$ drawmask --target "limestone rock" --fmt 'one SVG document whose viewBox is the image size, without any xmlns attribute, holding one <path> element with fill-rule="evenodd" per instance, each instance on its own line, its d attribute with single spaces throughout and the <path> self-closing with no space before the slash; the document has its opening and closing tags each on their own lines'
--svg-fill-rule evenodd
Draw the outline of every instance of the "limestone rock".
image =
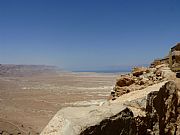
<svg viewBox="0 0 180 135">
<path fill-rule="evenodd" d="M 171 81 L 167 83 L 161 88 L 160 88 L 159 92 L 153 92 L 148 95 L 147 106 L 147 118 L 148 128 L 152 130 L 155 135 L 172 135 L 176 134 L 177 128 L 176 122 L 177 120 L 178 114 L 177 110 L 178 104 L 178 96 L 177 92 L 178 90 L 174 82 Z"/>
<path fill-rule="evenodd" d="M 176 75 L 175 74 L 175 73 L 171 71 L 172 70 L 168 67 L 164 67 L 160 69 L 158 69 L 162 71 L 162 77 L 165 78 L 171 78 Z"/>
<path fill-rule="evenodd" d="M 150 66 L 152 68 L 154 68 L 155 67 L 163 64 L 168 65 L 169 63 L 169 56 L 167 56 L 161 59 L 157 59 L 152 62 Z"/>
<path fill-rule="evenodd" d="M 128 101 L 125 102 L 124 105 L 129 107 L 133 107 L 138 109 L 142 109 L 140 110 L 145 111 L 146 105 L 146 97 L 141 97 L 143 98 L 138 98 L 134 100 Z"/>
<path fill-rule="evenodd" d="M 168 67 L 168 65 L 166 64 L 160 64 L 162 65 L 158 65 L 154 68 L 158 69 L 166 67 Z"/>
<path fill-rule="evenodd" d="M 126 108 L 116 115 L 109 118 L 105 119 L 97 125 L 89 127 L 86 130 L 82 131 L 80 135 L 121 135 L 119 134 L 126 135 L 136 135 L 136 125 L 135 120 L 133 114 L 133 113 L 130 109 Z"/>
<path fill-rule="evenodd" d="M 106 133 L 109 126 L 109 129 L 112 123 L 113 123 L 117 126 L 119 118 L 122 116 L 124 116 L 125 115 L 119 112 L 121 112 L 126 108 L 121 104 L 115 104 L 111 105 L 105 104 L 106 105 L 99 106 L 79 107 L 70 107 L 62 109 L 58 112 L 45 128 L 42 132 L 41 135 L 78 135 L 82 133 L 86 134 L 85 130 L 86 132 L 89 128 L 91 129 L 95 132 L 96 128 L 92 128 L 94 127 L 96 127 L 99 129 L 104 128 L 103 133 L 106 128 Z M 129 111 L 124 111 L 131 115 L 133 114 Z M 106 125 L 107 127 L 105 128 L 103 125 Z M 121 122 L 123 121 L 122 119 Z"/>
</svg>

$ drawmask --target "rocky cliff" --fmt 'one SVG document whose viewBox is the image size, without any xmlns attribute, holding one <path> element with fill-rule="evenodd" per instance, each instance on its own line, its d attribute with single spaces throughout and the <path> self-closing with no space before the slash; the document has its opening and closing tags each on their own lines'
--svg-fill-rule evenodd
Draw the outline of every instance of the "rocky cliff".
<svg viewBox="0 0 180 135">
<path fill-rule="evenodd" d="M 111 99 L 114 100 L 122 95 L 133 91 L 140 90 L 152 85 L 168 80 L 168 79 L 170 76 L 174 76 L 174 74 L 170 69 L 168 66 L 168 64 L 163 64 L 152 67 L 135 67 L 132 71 L 131 73 L 123 75 L 120 76 L 117 80 L 114 88 L 112 92 L 111 90 Z"/>
<path fill-rule="evenodd" d="M 179 126 L 179 109 L 178 94 L 179 90 L 174 82 L 170 81 L 163 85 L 164 83 L 157 84 L 143 90 L 143 92 L 140 90 L 130 93 L 122 95 L 119 99 L 110 102 L 106 102 L 100 106 L 80 107 L 73 107 L 65 108 L 59 111 L 54 117 L 40 135 L 141 135 L 145 134 L 164 135 L 169 135 L 180 134 L 178 124 Z M 158 91 L 152 91 L 156 89 Z M 147 93 L 149 93 L 147 97 Z M 131 98 L 127 98 L 131 96 Z"/>
<path fill-rule="evenodd" d="M 104 120 L 98 125 L 87 128 L 86 130 L 81 133 L 81 135 L 112 135 L 142 135 L 146 134 L 147 135 L 178 135 L 180 134 L 179 129 L 179 116 L 180 112 L 179 111 L 179 107 L 180 103 L 178 103 L 179 96 L 178 95 L 179 90 L 174 82 L 170 81 L 161 87 L 159 91 L 154 91 L 150 92 L 147 96 L 145 113 L 147 114 L 144 116 L 139 116 L 139 115 L 135 117 L 133 113 L 128 107 L 116 115 L 107 119 Z"/>
<path fill-rule="evenodd" d="M 113 91 L 111 91 L 111 97 L 109 101 L 101 103 L 97 106 L 81 107 L 73 107 L 65 108 L 59 111 L 49 123 L 46 128 L 42 131 L 41 135 L 180 135 L 180 92 L 180 79 L 176 78 L 175 73 L 170 70 L 167 59 L 165 59 L 158 62 L 153 62 L 150 67 L 135 67 L 131 73 L 125 75 L 121 75 L 117 80 L 115 85 Z"/>
</svg>

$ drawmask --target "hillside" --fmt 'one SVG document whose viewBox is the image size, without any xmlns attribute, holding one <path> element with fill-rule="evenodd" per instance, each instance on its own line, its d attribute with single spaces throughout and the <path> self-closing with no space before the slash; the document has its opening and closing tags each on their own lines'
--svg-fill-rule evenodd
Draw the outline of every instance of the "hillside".
<svg viewBox="0 0 180 135">
<path fill-rule="evenodd" d="M 111 97 L 109 101 L 99 103 L 99 105 L 92 105 L 88 107 L 70 107 L 61 109 L 57 113 L 41 133 L 41 135 L 180 135 L 180 78 L 177 78 L 176 73 L 170 69 L 168 61 L 168 57 L 153 62 L 150 67 L 135 67 L 132 72 L 118 77 L 113 90 L 111 92 Z"/>
<path fill-rule="evenodd" d="M 19 77 L 30 76 L 46 73 L 54 73 L 59 70 L 61 70 L 54 66 L 37 65 L 21 65 L 5 64 L 0 64 L 0 76 L 3 77 Z"/>
</svg>

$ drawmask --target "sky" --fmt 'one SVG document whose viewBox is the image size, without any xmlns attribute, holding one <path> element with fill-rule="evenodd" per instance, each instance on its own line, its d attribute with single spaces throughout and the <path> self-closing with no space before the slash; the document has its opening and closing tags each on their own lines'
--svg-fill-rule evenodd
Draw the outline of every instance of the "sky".
<svg viewBox="0 0 180 135">
<path fill-rule="evenodd" d="M 169 49 L 178 42 L 180 42 L 180 0 L 0 0 L 0 63 L 5 64 L 30 64 L 51 65 L 55 65 L 66 70 L 99 70 L 127 67 L 137 65 L 144 65 L 148 64 L 156 58 L 161 58 L 168 54 Z"/>
</svg>

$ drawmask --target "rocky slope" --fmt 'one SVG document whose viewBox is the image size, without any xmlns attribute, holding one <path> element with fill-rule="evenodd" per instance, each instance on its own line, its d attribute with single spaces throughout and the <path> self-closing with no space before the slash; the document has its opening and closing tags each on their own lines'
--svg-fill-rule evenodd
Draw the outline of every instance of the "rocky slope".
<svg viewBox="0 0 180 135">
<path fill-rule="evenodd" d="M 59 111 L 49 123 L 46 128 L 42 131 L 41 135 L 180 135 L 180 92 L 180 79 L 176 78 L 176 74 L 170 70 L 168 63 L 168 57 L 161 60 L 157 60 L 152 63 L 150 67 L 137 67 L 133 69 L 131 73 L 125 75 L 121 75 L 117 80 L 114 88 L 111 92 L 111 97 L 109 101 L 98 104 L 100 105 L 85 107 L 73 107 L 65 108 Z"/>
<path fill-rule="evenodd" d="M 178 120 L 178 116 L 180 112 L 178 112 L 178 90 L 174 82 L 169 82 L 167 83 L 161 87 L 159 91 L 154 91 L 148 94 L 146 105 L 146 113 L 145 117 L 140 116 L 134 117 L 133 111 L 132 111 L 128 108 L 125 109 L 116 115 L 106 119 L 105 119 L 99 123 L 101 124 L 95 126 L 91 126 L 81 133 L 79 134 L 82 135 L 121 135 L 119 134 L 128 135 L 141 135 L 145 134 L 160 135 L 171 135 L 180 134 L 178 130 L 179 126 Z"/>
<path fill-rule="evenodd" d="M 71 107 L 65 108 L 59 111 L 54 117 L 40 135 L 103 135 L 121 135 L 119 134 L 128 135 L 135 135 L 152 134 L 159 135 L 180 134 L 178 124 L 179 126 L 179 109 L 178 94 L 179 90 L 176 86 L 174 82 L 170 81 L 164 85 L 165 82 L 159 83 L 149 87 L 143 90 L 144 91 L 140 90 L 125 94 L 120 97 L 115 101 L 105 102 L 100 105 L 102 106 L 78 107 Z M 158 91 L 159 87 L 161 89 Z M 149 93 L 147 97 L 147 93 Z"/>
<path fill-rule="evenodd" d="M 128 93 L 121 96 L 116 100 L 102 103 L 98 106 L 80 107 L 71 107 L 65 108 L 59 111 L 49 123 L 46 128 L 42 131 L 41 135 L 71 135 L 86 134 L 90 134 L 90 132 L 94 132 L 100 134 L 99 131 L 93 131 L 91 130 L 96 130 L 96 128 L 101 129 L 100 127 L 104 125 L 105 126 L 115 123 L 113 120 L 115 120 L 118 118 L 124 118 L 120 117 L 120 115 L 124 117 L 125 113 L 129 113 L 135 117 L 137 117 L 141 112 L 141 116 L 145 116 L 145 108 L 144 111 L 140 110 L 142 109 L 132 105 L 131 103 L 135 101 L 136 103 L 136 99 L 143 99 L 147 97 L 145 96 L 153 90 L 157 90 L 166 82 L 162 82 L 162 83 L 157 84 L 143 90 L 144 91 L 140 90 Z M 142 106 L 146 106 L 144 101 L 142 102 Z M 133 113 L 131 113 L 126 110 L 130 110 L 131 109 Z M 110 130 L 114 135 L 115 133 L 111 131 L 115 131 L 114 130 Z M 118 121 L 117 124 L 121 124 Z M 128 107 L 130 109 L 125 109 Z M 124 114 L 122 111 L 124 111 L 125 110 Z M 127 98 L 130 97 L 132 98 Z"/>
<path fill-rule="evenodd" d="M 118 78 L 114 88 L 112 92 L 111 91 L 111 96 L 112 100 L 114 100 L 118 97 L 126 93 L 132 92 L 133 91 L 140 90 L 157 83 L 162 82 L 166 80 L 171 76 L 174 76 L 174 74 L 170 69 L 168 66 L 168 64 L 161 64 L 159 65 L 155 65 L 157 66 L 146 68 L 148 67 L 137 67 L 133 69 L 131 73 L 124 75 L 122 75 Z"/>
</svg>

